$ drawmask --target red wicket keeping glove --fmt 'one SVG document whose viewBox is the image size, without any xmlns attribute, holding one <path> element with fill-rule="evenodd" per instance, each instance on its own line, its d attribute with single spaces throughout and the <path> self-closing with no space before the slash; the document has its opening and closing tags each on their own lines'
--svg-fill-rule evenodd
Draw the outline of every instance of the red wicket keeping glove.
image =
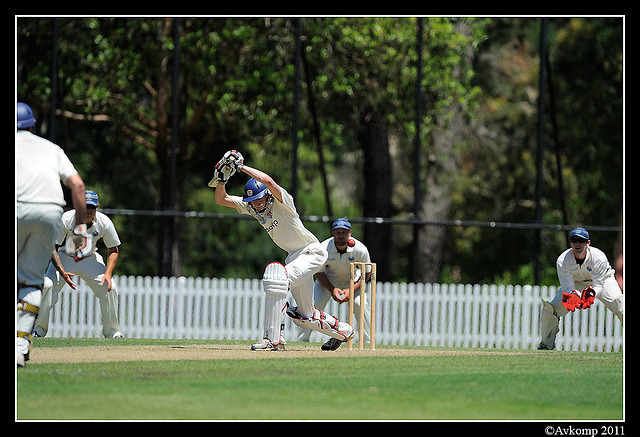
<svg viewBox="0 0 640 437">
<path fill-rule="evenodd" d="M 565 308 L 569 311 L 573 312 L 577 309 L 582 309 L 583 302 L 581 296 L 574 290 L 569 292 L 562 293 L 562 303 Z"/>
<path fill-rule="evenodd" d="M 581 296 L 582 304 L 581 308 L 583 309 L 587 309 L 588 308 L 594 303 L 596 294 L 595 290 L 590 286 L 585 288 L 583 288 Z"/>
</svg>

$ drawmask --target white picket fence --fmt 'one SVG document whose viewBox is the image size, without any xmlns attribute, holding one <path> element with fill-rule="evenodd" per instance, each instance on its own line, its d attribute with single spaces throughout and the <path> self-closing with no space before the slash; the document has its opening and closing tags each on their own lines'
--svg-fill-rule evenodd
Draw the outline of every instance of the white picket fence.
<svg viewBox="0 0 640 437">
<path fill-rule="evenodd" d="M 442 347 L 535 349 L 540 341 L 541 296 L 549 300 L 555 295 L 556 288 L 532 286 L 385 283 L 377 283 L 376 344 Z M 119 294 L 119 317 L 122 333 L 128 338 L 171 339 L 205 339 L 256 340 L 262 337 L 264 314 L 264 294 L 259 280 L 202 278 L 121 276 L 116 278 Z M 618 319 L 597 300 L 590 309 L 569 314 L 562 318 L 556 346 L 560 350 L 603 351 L 620 351 L 623 346 L 623 329 Z M 52 310 L 48 337 L 102 337 L 99 301 L 81 279 L 76 292 L 64 286 L 58 303 Z M 348 305 L 339 305 L 332 300 L 325 310 L 343 320 L 347 320 Z M 285 316 L 285 339 L 295 341 L 299 329 Z M 325 341 L 327 337 L 313 331 L 310 341 Z"/>
</svg>

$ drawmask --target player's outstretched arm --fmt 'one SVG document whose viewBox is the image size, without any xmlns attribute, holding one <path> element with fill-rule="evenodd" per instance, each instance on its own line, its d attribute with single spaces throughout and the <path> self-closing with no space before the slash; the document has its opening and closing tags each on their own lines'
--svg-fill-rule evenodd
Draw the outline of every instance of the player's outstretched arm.
<svg viewBox="0 0 640 437">
<path fill-rule="evenodd" d="M 68 177 L 64 183 L 71 191 L 71 195 L 72 203 L 76 212 L 76 223 L 84 223 L 86 218 L 86 208 L 85 185 L 81 177 L 77 173 Z"/>
<path fill-rule="evenodd" d="M 253 178 L 262 183 L 268 188 L 271 193 L 279 202 L 283 202 L 282 193 L 280 187 L 271 176 L 262 171 L 252 167 L 244 165 L 241 170 L 243 172 Z"/>
<path fill-rule="evenodd" d="M 221 184 L 215 187 L 215 192 L 214 199 L 216 204 L 227 207 L 235 208 L 234 204 L 227 192 L 224 184 Z"/>
</svg>

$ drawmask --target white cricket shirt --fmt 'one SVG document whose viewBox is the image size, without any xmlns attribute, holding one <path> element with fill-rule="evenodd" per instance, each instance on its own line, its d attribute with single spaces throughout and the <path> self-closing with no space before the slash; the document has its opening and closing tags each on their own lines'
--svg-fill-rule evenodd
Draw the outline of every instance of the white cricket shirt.
<svg viewBox="0 0 640 437">
<path fill-rule="evenodd" d="M 361 242 L 354 238 L 356 244 L 352 247 L 347 246 L 346 252 L 341 254 L 335 246 L 334 238 L 330 237 L 322 242 L 322 247 L 326 249 L 328 253 L 328 257 L 321 271 L 325 273 L 329 281 L 336 287 L 343 289 L 349 287 L 350 271 L 350 262 L 371 262 L 369 253 L 367 247 Z M 356 283 L 360 273 L 354 272 Z M 366 271 L 371 272 L 371 266 L 367 266 Z"/>
<path fill-rule="evenodd" d="M 271 212 L 265 213 L 264 222 L 257 217 L 247 202 L 244 202 L 240 196 L 229 196 L 235 205 L 236 210 L 241 214 L 251 215 L 256 218 L 276 245 L 290 254 L 307 246 L 312 243 L 318 243 L 319 241 L 312 232 L 306 229 L 300 219 L 295 207 L 293 198 L 285 189 L 281 187 L 283 203 L 274 198 Z"/>
<path fill-rule="evenodd" d="M 121 245 L 120 240 L 114 225 L 111 219 L 100 211 L 96 211 L 96 215 L 94 221 L 91 226 L 87 228 L 87 233 L 92 235 L 92 245 L 93 243 L 92 254 L 96 251 L 99 239 L 103 239 L 106 247 L 110 248 Z M 56 242 L 57 245 L 62 245 L 66 237 L 72 235 L 75 227 L 75 210 L 66 211 L 62 216 L 63 227 L 57 237 Z"/>
<path fill-rule="evenodd" d="M 589 245 L 584 262 L 580 265 L 576 261 L 571 248 L 567 249 L 558 257 L 556 266 L 562 292 L 569 292 L 576 289 L 576 283 L 587 283 L 593 287 L 597 295 L 602 290 L 605 279 L 615 274 L 615 270 L 611 267 L 605 254 L 599 249 Z"/>
<path fill-rule="evenodd" d="M 15 179 L 16 197 L 17 202 L 53 204 L 62 206 L 66 204 L 61 183 L 65 182 L 71 175 L 78 173 L 73 165 L 62 149 L 57 145 L 28 131 L 20 130 L 16 132 L 15 151 L 16 160 L 15 167 L 16 175 Z"/>
</svg>

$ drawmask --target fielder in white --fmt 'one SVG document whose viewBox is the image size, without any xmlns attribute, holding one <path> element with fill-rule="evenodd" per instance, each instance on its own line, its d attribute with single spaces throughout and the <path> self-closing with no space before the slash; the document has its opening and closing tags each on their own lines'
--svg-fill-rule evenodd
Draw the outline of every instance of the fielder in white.
<svg viewBox="0 0 640 437">
<path fill-rule="evenodd" d="M 62 228 L 57 236 L 56 247 L 51 258 L 51 262 L 45 274 L 42 300 L 39 313 L 35 323 L 34 334 L 39 337 L 43 337 L 47 334 L 49 325 L 50 311 L 58 301 L 61 289 L 67 284 L 75 291 L 76 285 L 71 277 L 76 276 L 84 280 L 99 300 L 103 326 L 103 334 L 105 338 L 123 338 L 120 330 L 118 318 L 118 294 L 116 284 L 112 277 L 117 262 L 119 251 L 120 240 L 114 225 L 110 218 L 98 210 L 99 201 L 98 196 L 95 192 L 87 190 L 85 194 L 87 211 L 85 223 L 88 228 L 87 232 L 93 237 L 90 253 L 86 258 L 76 262 L 73 257 L 60 248 L 62 244 L 69 236 L 76 225 L 75 210 L 67 211 L 62 216 Z M 97 252 L 97 243 L 102 238 L 107 249 L 107 259 L 106 266 L 102 256 Z"/>
<path fill-rule="evenodd" d="M 282 332 L 285 311 L 299 327 L 314 329 L 344 343 L 353 337 L 354 331 L 350 325 L 316 308 L 313 297 L 313 275 L 321 270 L 327 258 L 327 252 L 312 233 L 305 228 L 296 210 L 292 196 L 268 175 L 260 170 L 244 165 L 244 159 L 238 151 L 230 150 L 216 165 L 214 176 L 208 185 L 215 188 L 215 202 L 219 205 L 235 209 L 238 213 L 251 215 L 259 222 L 276 245 L 288 253 L 284 265 L 274 262 L 267 265 L 263 275 L 262 286 L 266 295 L 265 322 L 263 339 L 250 348 L 257 351 L 274 350 L 284 350 L 285 341 Z M 246 182 L 243 197 L 230 195 L 226 191 L 225 184 L 236 171 L 242 171 L 251 178 Z M 288 291 L 290 291 L 298 307 L 289 307 L 287 301 Z"/>
<path fill-rule="evenodd" d="M 624 296 L 615 278 L 615 270 L 611 267 L 605 254 L 600 250 L 590 245 L 591 241 L 587 230 L 578 226 L 571 231 L 569 239 L 571 247 L 563 252 L 558 258 L 556 264 L 560 287 L 555 296 L 551 302 L 544 300 L 541 317 L 541 330 L 542 340 L 538 347 L 539 350 L 550 350 L 556 347 L 555 341 L 559 328 L 560 317 L 564 316 L 570 311 L 586 309 L 590 307 L 596 297 L 623 322 L 624 306 Z"/>
<path fill-rule="evenodd" d="M 317 308 L 323 309 L 331 298 L 341 304 L 349 301 L 350 263 L 355 262 L 371 262 L 368 249 L 363 243 L 351 236 L 351 224 L 346 218 L 338 218 L 331 224 L 331 237 L 321 243 L 328 253 L 328 257 L 321 271 L 315 274 L 314 298 Z M 356 267 L 354 274 L 354 312 L 359 318 L 361 297 L 360 289 L 363 283 L 360 268 Z M 358 323 L 364 323 L 364 343 L 369 343 L 370 327 L 370 306 L 365 294 L 364 322 L 358 320 Z M 322 345 L 322 350 L 335 350 L 340 346 L 341 342 L 331 337 L 326 343 Z M 310 329 L 301 329 L 297 341 L 309 341 L 311 333 Z M 365 280 L 366 288 L 370 287 L 371 266 L 367 266 Z"/>
<path fill-rule="evenodd" d="M 59 146 L 34 134 L 36 120 L 30 106 L 23 102 L 16 102 L 17 127 L 15 141 L 15 179 L 17 236 L 16 240 L 17 256 L 17 272 L 16 361 L 17 367 L 24 367 L 29 358 L 34 322 L 41 303 L 43 279 L 54 245 L 56 234 L 61 226 L 60 217 L 66 204 L 61 182 L 70 189 L 72 202 L 75 207 L 78 220 L 84 220 L 85 216 L 84 192 L 85 188 L 84 182 L 67 156 Z M 74 240 L 79 244 L 87 238 L 83 229 L 79 228 L 74 231 Z M 84 257 L 84 252 L 80 251 L 75 256 Z"/>
</svg>

